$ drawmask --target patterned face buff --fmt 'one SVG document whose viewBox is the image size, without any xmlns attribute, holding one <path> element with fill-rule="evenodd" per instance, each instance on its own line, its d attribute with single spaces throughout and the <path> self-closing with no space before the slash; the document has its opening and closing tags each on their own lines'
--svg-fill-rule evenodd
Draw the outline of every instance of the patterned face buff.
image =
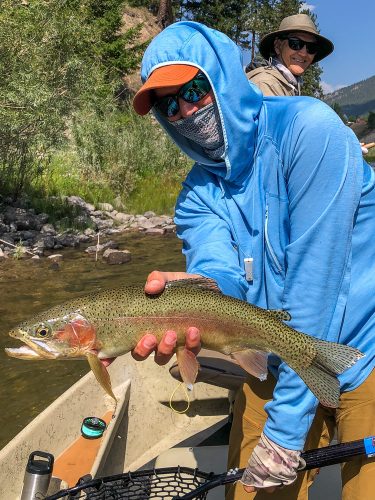
<svg viewBox="0 0 375 500">
<path fill-rule="evenodd" d="M 213 160 L 221 160 L 225 149 L 223 132 L 218 109 L 216 103 L 212 103 L 202 108 L 190 116 L 173 122 L 168 123 L 175 128 L 178 133 L 201 146 L 206 154 Z"/>
</svg>

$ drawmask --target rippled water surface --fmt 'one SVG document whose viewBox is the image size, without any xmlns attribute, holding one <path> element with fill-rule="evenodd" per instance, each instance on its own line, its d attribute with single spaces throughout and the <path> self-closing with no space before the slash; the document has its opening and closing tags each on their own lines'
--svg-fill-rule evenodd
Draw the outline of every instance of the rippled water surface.
<svg viewBox="0 0 375 500">
<path fill-rule="evenodd" d="M 9 338 L 7 333 L 12 326 L 47 308 L 88 292 L 127 284 L 144 283 L 147 274 L 154 269 L 175 271 L 184 269 L 184 261 L 179 240 L 173 235 L 160 237 L 135 234 L 128 234 L 116 239 L 120 244 L 120 248 L 130 250 L 132 254 L 132 261 L 122 265 L 108 265 L 84 253 L 84 248 L 64 251 L 64 260 L 56 270 L 48 259 L 20 261 L 9 259 L 0 263 L 0 281 L 1 291 L 0 314 L 0 365 L 1 369 L 0 388 L 0 449 L 31 420 L 63 392 L 88 371 L 87 361 L 46 361 L 36 362 L 9 358 L 4 351 L 4 347 L 20 346 L 16 340 Z"/>
</svg>

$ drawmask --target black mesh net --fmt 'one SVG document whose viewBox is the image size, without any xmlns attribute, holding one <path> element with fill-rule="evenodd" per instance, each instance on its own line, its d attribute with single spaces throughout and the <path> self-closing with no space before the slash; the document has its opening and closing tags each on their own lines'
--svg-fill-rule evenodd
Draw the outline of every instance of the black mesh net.
<svg viewBox="0 0 375 500">
<path fill-rule="evenodd" d="M 206 473 L 198 470 L 185 467 L 174 467 L 170 468 L 156 469 L 123 474 L 79 482 L 77 486 L 59 492 L 51 496 L 47 496 L 45 500 L 55 500 L 59 499 L 72 500 L 84 499 L 97 500 L 117 500 L 121 499 L 134 500 L 162 499 L 171 500 L 179 498 L 188 493 L 193 492 L 196 488 L 210 480 L 214 475 L 211 473 Z M 194 497 L 198 499 L 206 499 L 207 492 Z"/>
</svg>

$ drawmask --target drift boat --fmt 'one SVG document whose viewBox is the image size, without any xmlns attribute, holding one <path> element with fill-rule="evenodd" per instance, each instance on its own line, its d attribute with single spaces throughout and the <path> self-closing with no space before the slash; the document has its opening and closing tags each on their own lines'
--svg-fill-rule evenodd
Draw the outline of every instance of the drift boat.
<svg viewBox="0 0 375 500">
<path fill-rule="evenodd" d="M 171 374 L 176 368 L 172 360 L 167 366 L 159 367 L 152 358 L 142 362 L 135 362 L 129 354 L 119 357 L 109 368 L 115 395 L 118 401 L 114 416 L 114 401 L 100 389 L 91 371 L 63 394 L 29 424 L 0 451 L 0 500 L 17 500 L 21 498 L 25 470 L 30 454 L 37 450 L 53 454 L 54 464 L 48 495 L 73 486 L 82 476 L 101 477 L 143 469 L 182 466 L 194 468 L 209 472 L 221 473 L 226 471 L 228 419 L 233 391 L 245 378 L 241 368 L 236 370 L 231 362 L 230 372 L 218 376 L 214 368 L 210 370 L 210 352 L 202 351 L 199 357 L 201 365 L 206 367 L 206 382 L 195 383 L 187 404 L 186 395 Z M 324 468 L 311 489 L 310 500 L 326 498 L 337 500 L 341 498 L 338 465 Z M 102 436 L 96 439 L 88 439 L 81 434 L 82 423 L 85 417 L 98 417 L 106 422 L 107 427 Z M 208 493 L 208 498 L 219 500 L 224 499 L 224 488 L 220 486 Z M 218 387 L 216 377 L 222 382 L 224 376 L 226 387 Z M 225 359 L 223 365 L 225 372 Z"/>
</svg>

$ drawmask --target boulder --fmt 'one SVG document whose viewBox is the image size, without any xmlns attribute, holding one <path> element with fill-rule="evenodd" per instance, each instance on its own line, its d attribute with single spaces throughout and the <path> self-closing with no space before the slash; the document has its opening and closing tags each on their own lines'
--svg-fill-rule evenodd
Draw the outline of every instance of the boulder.
<svg viewBox="0 0 375 500">
<path fill-rule="evenodd" d="M 145 234 L 150 235 L 161 235 L 165 234 L 165 229 L 163 228 L 150 228 L 145 231 Z"/>
<path fill-rule="evenodd" d="M 98 207 L 100 211 L 101 210 L 107 212 L 111 212 L 115 209 L 114 208 L 111 204 L 107 203 L 98 203 Z"/>
<path fill-rule="evenodd" d="M 129 262 L 131 259 L 131 255 L 130 251 L 126 250 L 125 250 L 106 249 L 104 253 L 103 252 L 103 257 L 109 265 L 110 264 L 123 264 Z"/>
</svg>

